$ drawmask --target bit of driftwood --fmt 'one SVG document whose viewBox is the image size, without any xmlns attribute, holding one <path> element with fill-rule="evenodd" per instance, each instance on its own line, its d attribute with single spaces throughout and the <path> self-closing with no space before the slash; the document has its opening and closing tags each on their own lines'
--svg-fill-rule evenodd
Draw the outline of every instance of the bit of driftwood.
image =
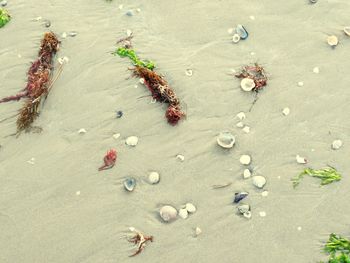
<svg viewBox="0 0 350 263">
<path fill-rule="evenodd" d="M 144 249 L 148 241 L 153 242 L 153 236 L 147 236 L 133 228 L 129 229 L 133 232 L 133 236 L 132 237 L 128 239 L 128 241 L 135 244 L 136 246 L 136 252 L 133 254 L 128 257 L 131 257 L 135 256 L 141 253 Z"/>
<path fill-rule="evenodd" d="M 16 100 L 20 100 L 22 98 L 27 98 L 19 114 L 17 121 L 17 134 L 23 131 L 29 131 L 32 124 L 39 114 L 39 108 L 41 104 L 47 96 L 53 84 L 58 77 L 62 70 L 62 66 L 60 67 L 59 72 L 54 80 L 52 80 L 53 63 L 53 59 L 57 51 L 58 51 L 60 42 L 52 31 L 44 34 L 44 37 L 41 42 L 41 45 L 37 60 L 33 62 L 28 72 L 27 85 L 25 89 L 16 95 L 7 97 L 0 100 L 0 103 Z"/>
<path fill-rule="evenodd" d="M 213 184 L 212 189 L 219 189 L 227 187 L 233 184 L 231 183 L 233 182 L 230 182 L 225 184 L 219 185 L 214 185 Z"/>
</svg>

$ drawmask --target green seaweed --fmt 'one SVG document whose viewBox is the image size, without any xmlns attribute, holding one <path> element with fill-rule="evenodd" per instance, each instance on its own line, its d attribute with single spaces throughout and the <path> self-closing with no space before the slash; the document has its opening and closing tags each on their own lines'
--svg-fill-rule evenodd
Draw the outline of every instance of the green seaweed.
<svg viewBox="0 0 350 263">
<path fill-rule="evenodd" d="M 302 178 L 306 175 L 313 177 L 315 177 L 321 179 L 321 185 L 326 185 L 336 181 L 340 181 L 342 177 L 341 176 L 335 168 L 331 167 L 327 167 L 319 170 L 316 170 L 311 168 L 307 168 L 303 171 L 297 176 L 292 179 L 293 185 L 294 188 L 299 185 L 300 182 Z"/>
<path fill-rule="evenodd" d="M 350 263 L 350 240 L 348 239 L 332 233 L 329 238 L 329 239 L 325 245 L 325 249 L 324 247 L 325 252 L 329 254 L 331 256 L 330 257 L 327 263 Z"/>
<path fill-rule="evenodd" d="M 11 16 L 10 15 L 5 9 L 1 8 L 0 9 L 0 28 L 4 26 L 11 20 Z"/>
<path fill-rule="evenodd" d="M 341 255 L 335 256 L 331 256 L 331 257 L 328 262 L 329 263 L 350 263 L 350 259 L 349 255 L 347 255 L 343 253 L 339 254 Z"/>
<path fill-rule="evenodd" d="M 136 54 L 136 52 L 132 49 L 127 48 L 123 47 L 119 47 L 113 54 L 115 55 L 119 55 L 121 57 L 128 57 L 133 61 L 134 65 L 139 66 L 152 70 L 156 67 L 155 66 L 154 62 L 147 60 L 144 61 L 140 60 Z"/>
</svg>

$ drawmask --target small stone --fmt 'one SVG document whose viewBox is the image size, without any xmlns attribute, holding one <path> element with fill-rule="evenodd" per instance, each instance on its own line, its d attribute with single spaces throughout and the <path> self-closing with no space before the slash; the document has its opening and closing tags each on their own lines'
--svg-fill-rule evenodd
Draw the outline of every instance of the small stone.
<svg viewBox="0 0 350 263">
<path fill-rule="evenodd" d="M 152 171 L 154 172 L 149 173 L 148 180 L 151 184 L 157 184 L 160 180 L 160 176 L 158 172 Z"/>
<path fill-rule="evenodd" d="M 302 164 L 306 164 L 307 163 L 307 159 L 298 155 L 296 155 L 296 159 L 297 163 Z"/>
<path fill-rule="evenodd" d="M 188 76 L 192 76 L 193 74 L 193 70 L 191 69 L 186 69 L 185 74 Z"/>
<path fill-rule="evenodd" d="M 78 33 L 76 31 L 72 31 L 67 34 L 71 37 L 73 37 L 77 36 Z"/>
<path fill-rule="evenodd" d="M 286 116 L 290 114 L 290 110 L 287 106 L 286 108 L 284 108 L 282 112 L 284 116 L 285 115 Z"/>
<path fill-rule="evenodd" d="M 126 13 L 126 15 L 130 17 L 134 15 L 134 14 L 132 10 L 128 10 Z"/>
<path fill-rule="evenodd" d="M 300 87 L 302 87 L 304 84 L 304 82 L 301 81 L 296 84 Z"/>
<path fill-rule="evenodd" d="M 243 155 L 239 158 L 241 159 L 239 160 L 241 164 L 245 165 L 249 165 L 251 162 L 251 157 L 248 155 Z"/>
<path fill-rule="evenodd" d="M 244 112 L 240 112 L 236 115 L 237 117 L 237 118 L 241 119 L 239 120 L 243 120 L 247 117 L 246 116 Z"/>
<path fill-rule="evenodd" d="M 267 197 L 269 193 L 268 191 L 264 191 L 260 194 L 264 197 Z"/>
<path fill-rule="evenodd" d="M 318 67 L 314 67 L 316 68 L 313 68 L 313 73 L 318 74 L 320 71 Z"/>
<path fill-rule="evenodd" d="M 245 169 L 243 172 L 243 178 L 246 179 L 250 178 L 252 174 L 250 170 L 249 169 Z"/>
<path fill-rule="evenodd" d="M 142 11 L 140 10 L 142 9 L 138 8 L 135 10 L 139 13 Z"/>
<path fill-rule="evenodd" d="M 332 143 L 332 148 L 333 150 L 337 150 L 341 148 L 343 144 L 341 140 L 334 140 Z"/>
<path fill-rule="evenodd" d="M 176 157 L 176 159 L 177 159 L 183 162 L 185 159 L 186 158 L 182 155 L 178 154 Z"/>
<path fill-rule="evenodd" d="M 78 134 L 83 134 L 87 133 L 86 129 L 82 128 L 80 130 L 79 128 Z"/>
<path fill-rule="evenodd" d="M 265 217 L 266 216 L 266 212 L 264 211 L 260 211 L 262 212 L 259 212 L 260 217 Z"/>
<path fill-rule="evenodd" d="M 159 212 L 160 213 L 160 217 L 166 222 L 169 222 L 175 220 L 177 216 L 177 211 L 174 207 L 167 205 L 161 208 Z"/>
<path fill-rule="evenodd" d="M 238 122 L 236 125 L 236 127 L 241 128 L 245 127 L 244 126 L 244 123 L 242 122 Z"/>
<path fill-rule="evenodd" d="M 262 189 L 265 186 L 266 182 L 266 178 L 262 176 L 254 176 L 253 179 L 253 185 L 257 187 L 258 188 Z"/>
<path fill-rule="evenodd" d="M 195 213 L 196 212 L 196 208 L 192 203 L 188 203 L 185 205 L 185 209 L 190 213 Z"/>
<path fill-rule="evenodd" d="M 127 145 L 135 147 L 133 146 L 136 146 L 138 143 L 138 137 L 134 136 L 131 136 L 127 138 L 125 142 Z"/>
<path fill-rule="evenodd" d="M 7 1 L 5 0 L 4 0 L 0 2 L 0 4 L 3 8 L 4 7 L 7 5 Z"/>
<path fill-rule="evenodd" d="M 65 32 L 62 33 L 62 38 L 66 38 L 67 37 L 67 33 Z"/>
<path fill-rule="evenodd" d="M 186 219 L 188 218 L 188 211 L 185 209 L 183 208 L 179 210 L 179 213 L 178 213 L 181 218 Z"/>
<path fill-rule="evenodd" d="M 34 19 L 35 21 L 39 21 L 43 19 L 41 18 L 43 17 L 39 16 Z"/>
<path fill-rule="evenodd" d="M 126 35 L 129 36 L 133 35 L 132 34 L 132 31 L 129 29 L 126 30 Z"/>
<path fill-rule="evenodd" d="M 255 16 L 252 15 L 248 17 L 252 20 L 255 20 Z"/>
<path fill-rule="evenodd" d="M 246 133 L 249 133 L 250 131 L 250 127 L 249 126 L 245 126 L 242 130 Z"/>
<path fill-rule="evenodd" d="M 22 55 L 20 54 L 16 55 L 19 57 L 17 58 L 22 58 Z"/>
<path fill-rule="evenodd" d="M 202 230 L 198 227 L 196 227 L 195 230 L 195 235 L 196 237 L 200 235 L 202 232 Z"/>
</svg>

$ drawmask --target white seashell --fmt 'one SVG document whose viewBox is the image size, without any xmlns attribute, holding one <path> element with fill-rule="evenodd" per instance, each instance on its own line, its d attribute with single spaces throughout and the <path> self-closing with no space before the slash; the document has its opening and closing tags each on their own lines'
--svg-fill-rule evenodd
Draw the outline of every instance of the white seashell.
<svg viewBox="0 0 350 263">
<path fill-rule="evenodd" d="M 248 211 L 244 213 L 243 216 L 248 219 L 249 219 L 253 216 L 252 215 L 251 211 Z"/>
<path fill-rule="evenodd" d="M 113 138 L 115 139 L 117 139 L 122 135 L 119 133 L 115 133 L 117 134 L 113 134 Z"/>
<path fill-rule="evenodd" d="M 264 197 L 267 197 L 269 193 L 268 191 L 264 191 L 260 194 Z"/>
<path fill-rule="evenodd" d="M 249 212 L 250 210 L 250 206 L 247 204 L 242 204 L 238 206 L 237 209 L 239 212 L 239 213 L 243 214 Z"/>
<path fill-rule="evenodd" d="M 305 158 L 298 155 L 296 155 L 296 159 L 297 163 L 302 164 L 306 164 L 307 162 L 307 160 Z"/>
<path fill-rule="evenodd" d="M 334 140 L 332 143 L 332 148 L 333 150 L 337 150 L 341 148 L 343 144 L 341 140 Z"/>
<path fill-rule="evenodd" d="M 337 37 L 334 35 L 330 36 L 328 36 L 327 39 L 328 46 L 329 44 L 332 48 L 333 47 L 337 46 L 339 42 Z"/>
<path fill-rule="evenodd" d="M 160 180 L 160 176 L 158 172 L 151 172 L 148 177 L 148 181 L 152 184 L 157 184 Z"/>
<path fill-rule="evenodd" d="M 188 217 L 188 211 L 185 209 L 183 208 L 179 210 L 179 216 L 184 219 L 187 219 Z"/>
<path fill-rule="evenodd" d="M 133 232 L 137 230 L 136 229 L 135 227 L 129 227 L 129 231 Z"/>
<path fill-rule="evenodd" d="M 244 112 L 240 112 L 236 115 L 240 120 L 244 120 L 246 117 L 245 113 Z"/>
<path fill-rule="evenodd" d="M 244 126 L 243 122 L 239 122 L 235 125 L 239 128 L 243 128 Z"/>
<path fill-rule="evenodd" d="M 350 36 L 350 26 L 347 26 L 346 28 L 345 26 L 343 30 L 344 32 L 347 36 Z"/>
<path fill-rule="evenodd" d="M 249 126 L 245 126 L 242 130 L 246 133 L 249 133 L 250 131 L 250 127 Z"/>
<path fill-rule="evenodd" d="M 82 129 L 79 129 L 78 134 L 84 134 L 88 132 L 83 128 L 80 128 Z"/>
<path fill-rule="evenodd" d="M 131 136 L 127 138 L 125 142 L 127 145 L 132 146 L 136 146 L 138 143 L 138 137 L 134 136 Z"/>
<path fill-rule="evenodd" d="M 250 178 L 252 174 L 250 170 L 249 169 L 245 169 L 243 172 L 243 178 L 246 179 Z"/>
<path fill-rule="evenodd" d="M 176 157 L 176 159 L 177 159 L 183 162 L 185 159 L 186 158 L 182 155 L 178 154 Z"/>
<path fill-rule="evenodd" d="M 196 211 L 196 207 L 191 203 L 186 203 L 185 208 L 189 213 L 195 213 Z"/>
<path fill-rule="evenodd" d="M 234 34 L 232 38 L 232 42 L 234 43 L 238 43 L 239 42 L 241 38 L 238 34 Z"/>
<path fill-rule="evenodd" d="M 297 83 L 299 87 L 301 87 L 305 84 L 301 81 Z"/>
<path fill-rule="evenodd" d="M 313 73 L 318 74 L 320 71 L 318 67 L 314 67 L 316 68 L 313 68 Z"/>
<path fill-rule="evenodd" d="M 190 69 L 186 69 L 185 74 L 188 76 L 192 76 L 193 75 L 193 71 Z"/>
<path fill-rule="evenodd" d="M 143 84 L 145 83 L 145 79 L 144 78 L 140 78 L 139 81 L 142 85 Z"/>
<path fill-rule="evenodd" d="M 243 91 L 252 91 L 255 87 L 255 83 L 253 79 L 247 78 L 243 78 L 241 81 L 241 87 Z"/>
<path fill-rule="evenodd" d="M 287 107 L 282 110 L 283 115 L 284 115 L 286 116 L 290 114 L 290 109 Z"/>
<path fill-rule="evenodd" d="M 243 155 L 239 158 L 241 159 L 239 160 L 241 164 L 245 165 L 249 165 L 251 162 L 251 157 L 248 155 Z"/>
<path fill-rule="evenodd" d="M 177 211 L 174 207 L 167 205 L 161 208 L 159 212 L 161 217 L 165 222 L 169 222 L 175 220 L 177 216 Z"/>
<path fill-rule="evenodd" d="M 132 34 L 132 31 L 129 29 L 126 30 L 126 35 L 129 36 L 133 35 Z"/>
<path fill-rule="evenodd" d="M 266 216 L 266 212 L 265 211 L 261 211 L 260 213 L 259 211 L 259 214 L 261 217 L 265 217 Z"/>
<path fill-rule="evenodd" d="M 253 185 L 260 189 L 264 187 L 266 183 L 266 178 L 262 176 L 254 176 L 253 179 Z"/>
<path fill-rule="evenodd" d="M 217 144 L 222 147 L 228 149 L 228 148 L 232 148 L 235 143 L 235 138 L 230 132 L 226 131 L 224 131 L 219 134 L 217 138 Z"/>
<path fill-rule="evenodd" d="M 125 189 L 130 192 L 132 192 L 136 186 L 136 179 L 131 177 L 126 179 L 125 179 L 123 184 Z"/>
<path fill-rule="evenodd" d="M 195 230 L 195 236 L 199 236 L 202 232 L 202 230 L 198 227 L 196 227 Z"/>
</svg>

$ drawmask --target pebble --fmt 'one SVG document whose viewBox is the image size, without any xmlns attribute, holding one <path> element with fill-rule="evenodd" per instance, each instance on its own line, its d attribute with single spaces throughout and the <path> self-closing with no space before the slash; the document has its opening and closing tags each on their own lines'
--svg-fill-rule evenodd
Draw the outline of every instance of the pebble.
<svg viewBox="0 0 350 263">
<path fill-rule="evenodd" d="M 136 185 L 136 181 L 135 178 L 130 177 L 130 178 L 125 179 L 124 183 L 123 183 L 126 190 L 130 192 L 133 191 Z"/>
<path fill-rule="evenodd" d="M 185 208 L 189 213 L 195 213 L 196 211 L 196 207 L 191 203 L 186 203 Z"/>
<path fill-rule="evenodd" d="M 161 208 L 159 212 L 160 213 L 160 217 L 164 220 L 162 221 L 169 222 L 175 220 L 177 216 L 177 211 L 174 207 L 167 205 Z"/>
<path fill-rule="evenodd" d="M 307 159 L 305 159 L 305 158 L 298 155 L 296 155 L 296 159 L 297 163 L 302 164 L 306 164 L 307 163 Z"/>
<path fill-rule="evenodd" d="M 72 31 L 67 34 L 71 37 L 73 37 L 77 36 L 78 33 L 76 31 Z"/>
<path fill-rule="evenodd" d="M 250 131 L 250 127 L 249 126 L 245 126 L 242 130 L 246 133 L 249 133 Z"/>
<path fill-rule="evenodd" d="M 232 37 L 232 42 L 234 43 L 238 43 L 240 40 L 241 39 L 239 35 L 238 34 L 234 34 Z"/>
<path fill-rule="evenodd" d="M 66 38 L 67 37 L 67 33 L 65 32 L 63 32 L 61 36 L 63 37 L 61 38 Z"/>
<path fill-rule="evenodd" d="M 269 193 L 268 191 L 264 191 L 260 194 L 264 197 L 267 197 Z"/>
<path fill-rule="evenodd" d="M 244 112 L 240 112 L 236 115 L 240 120 L 244 120 L 246 117 L 245 113 Z"/>
<path fill-rule="evenodd" d="M 87 133 L 86 129 L 82 128 L 80 130 L 79 128 L 78 134 L 83 134 Z"/>
<path fill-rule="evenodd" d="M 116 112 L 116 118 L 121 118 L 123 115 L 123 111 L 119 111 L 121 110 L 117 111 Z"/>
<path fill-rule="evenodd" d="M 266 212 L 265 211 L 261 211 L 260 213 L 259 211 L 259 214 L 261 217 L 265 217 L 266 216 Z"/>
<path fill-rule="evenodd" d="M 243 178 L 246 179 L 250 178 L 252 174 L 250 170 L 249 169 L 245 169 L 243 172 Z"/>
<path fill-rule="evenodd" d="M 134 14 L 132 10 L 128 10 L 126 13 L 126 15 L 131 17 L 131 16 L 135 15 Z"/>
<path fill-rule="evenodd" d="M 290 114 L 290 110 L 287 106 L 286 108 L 284 108 L 282 112 L 284 116 L 285 115 L 286 116 Z"/>
<path fill-rule="evenodd" d="M 243 78 L 241 81 L 241 89 L 244 91 L 248 91 L 246 92 L 252 91 L 255 87 L 255 83 L 253 79 L 247 78 Z"/>
<path fill-rule="evenodd" d="M 337 150 L 341 148 L 343 144 L 344 143 L 340 140 L 334 140 L 332 143 L 332 148 L 333 150 Z"/>
<path fill-rule="evenodd" d="M 218 145 L 222 147 L 223 148 L 228 149 L 233 147 L 235 143 L 235 138 L 233 134 L 227 131 L 223 131 L 218 135 L 216 140 Z"/>
<path fill-rule="evenodd" d="M 301 231 L 302 229 L 302 227 L 300 226 L 296 228 L 298 229 L 296 230 Z"/>
<path fill-rule="evenodd" d="M 192 76 L 193 74 L 193 73 L 192 69 L 186 69 L 185 74 L 188 76 Z"/>
<path fill-rule="evenodd" d="M 7 5 L 7 1 L 5 0 L 3 1 L 1 1 L 0 4 L 3 8 L 4 7 Z"/>
<path fill-rule="evenodd" d="M 266 183 L 266 178 L 262 176 L 254 176 L 253 179 L 253 185 L 260 189 L 264 187 Z"/>
<path fill-rule="evenodd" d="M 241 159 L 239 160 L 241 164 L 245 165 L 249 165 L 251 162 L 251 157 L 248 155 L 243 155 L 239 158 Z"/>
<path fill-rule="evenodd" d="M 141 12 L 141 9 L 139 8 L 136 9 L 137 12 Z"/>
<path fill-rule="evenodd" d="M 299 87 L 302 87 L 304 84 L 305 83 L 301 81 L 297 83 Z"/>
<path fill-rule="evenodd" d="M 17 55 L 19 59 L 20 58 L 23 56 L 20 54 Z"/>
<path fill-rule="evenodd" d="M 117 140 L 121 135 L 120 133 L 115 133 L 117 134 L 113 134 L 113 138 Z"/>
<path fill-rule="evenodd" d="M 196 237 L 200 235 L 202 232 L 202 230 L 198 227 L 196 227 L 195 230 L 195 235 Z"/>
<path fill-rule="evenodd" d="M 255 56 L 256 53 L 255 52 L 251 52 L 250 54 L 251 56 Z"/>
<path fill-rule="evenodd" d="M 314 67 L 316 68 L 313 68 L 313 73 L 318 74 L 320 71 L 318 67 Z"/>
<path fill-rule="evenodd" d="M 179 213 L 178 213 L 181 218 L 186 219 L 188 218 L 188 211 L 185 209 L 183 208 L 179 210 Z"/>
<path fill-rule="evenodd" d="M 244 123 L 242 122 L 238 122 L 236 125 L 236 127 L 241 128 L 245 127 L 244 126 Z"/>
<path fill-rule="evenodd" d="M 160 176 L 158 172 L 152 171 L 154 172 L 149 173 L 148 180 L 151 184 L 157 184 L 160 180 Z"/>
<path fill-rule="evenodd" d="M 135 147 L 133 146 L 136 146 L 138 143 L 138 137 L 134 136 L 131 136 L 127 138 L 125 142 L 127 145 Z"/>
<path fill-rule="evenodd" d="M 182 155 L 178 154 L 176 157 L 176 159 L 177 159 L 183 162 L 185 159 L 186 158 Z"/>
</svg>

